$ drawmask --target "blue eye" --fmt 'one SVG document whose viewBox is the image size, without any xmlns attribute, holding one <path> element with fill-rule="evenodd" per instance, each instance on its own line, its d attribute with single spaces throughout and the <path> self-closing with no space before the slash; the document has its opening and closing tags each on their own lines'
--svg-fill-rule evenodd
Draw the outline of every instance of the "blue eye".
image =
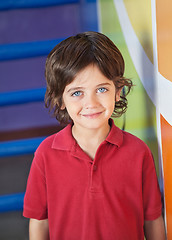
<svg viewBox="0 0 172 240">
<path fill-rule="evenodd" d="M 98 92 L 103 93 L 107 91 L 107 89 L 103 87 L 99 88 L 98 87 Z"/>
<path fill-rule="evenodd" d="M 73 93 L 72 92 L 72 96 L 77 97 L 82 95 L 81 91 L 77 91 Z"/>
</svg>

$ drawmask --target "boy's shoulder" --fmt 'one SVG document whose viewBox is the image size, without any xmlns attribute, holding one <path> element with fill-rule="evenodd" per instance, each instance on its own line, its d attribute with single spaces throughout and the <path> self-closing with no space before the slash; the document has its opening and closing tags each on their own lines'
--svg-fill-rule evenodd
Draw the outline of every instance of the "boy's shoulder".
<svg viewBox="0 0 172 240">
<path fill-rule="evenodd" d="M 140 150 L 144 151 L 148 153 L 151 153 L 151 151 L 147 144 L 141 139 L 138 137 L 134 135 L 133 134 L 126 131 L 122 131 L 123 133 L 123 141 L 126 146 L 127 144 L 129 148 L 135 149 L 135 151 L 140 151 Z"/>
<path fill-rule="evenodd" d="M 123 151 L 127 152 L 131 152 L 131 151 L 136 154 L 140 151 L 150 153 L 150 150 L 146 143 L 142 140 L 136 136 L 131 133 L 128 132 L 124 130 L 122 130 L 114 124 L 114 123 L 111 119 L 110 124 L 111 122 L 111 131 L 108 137 L 108 140 L 110 140 L 110 142 L 116 145 Z"/>
<path fill-rule="evenodd" d="M 127 131 L 123 130 L 121 130 L 123 133 L 123 137 L 127 139 L 125 140 L 136 142 L 139 144 L 145 144 L 145 142 L 135 135 Z"/>
</svg>

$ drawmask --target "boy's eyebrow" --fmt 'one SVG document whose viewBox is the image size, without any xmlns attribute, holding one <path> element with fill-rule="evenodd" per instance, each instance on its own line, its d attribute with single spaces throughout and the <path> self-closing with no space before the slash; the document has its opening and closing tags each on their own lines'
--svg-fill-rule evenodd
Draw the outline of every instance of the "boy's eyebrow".
<svg viewBox="0 0 172 240">
<path fill-rule="evenodd" d="M 104 86 L 108 85 L 108 86 L 112 85 L 109 83 L 100 83 L 102 84 L 98 84 L 96 87 Z"/>
<path fill-rule="evenodd" d="M 68 93 L 74 91 L 76 91 L 84 89 L 84 87 L 74 87 L 67 90 Z M 108 83 L 102 83 L 95 86 L 98 87 L 105 86 L 109 86 L 112 84 Z"/>
<path fill-rule="evenodd" d="M 72 88 L 70 88 L 70 89 L 66 91 L 68 92 L 75 91 L 83 89 L 82 87 L 76 87 Z"/>
</svg>

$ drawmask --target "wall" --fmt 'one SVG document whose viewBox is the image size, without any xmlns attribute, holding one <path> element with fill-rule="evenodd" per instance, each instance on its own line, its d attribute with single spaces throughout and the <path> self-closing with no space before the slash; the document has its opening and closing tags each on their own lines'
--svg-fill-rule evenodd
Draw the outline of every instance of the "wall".
<svg viewBox="0 0 172 240">
<path fill-rule="evenodd" d="M 171 66 L 172 50 L 172 25 L 171 16 L 172 4 L 170 1 L 150 0 L 99 0 L 99 6 L 101 31 L 108 35 L 117 44 L 124 56 L 126 63 L 126 67 L 125 76 L 131 78 L 135 85 L 134 89 L 128 98 L 129 102 L 129 107 L 124 118 L 115 122 L 121 127 L 125 122 L 125 129 L 143 139 L 148 144 L 152 151 L 154 156 L 160 186 L 165 205 L 165 218 L 167 229 L 168 239 L 172 239 L 172 194 L 171 190 L 172 182 L 172 175 L 170 174 L 172 167 L 171 158 L 172 160 L 172 109 L 171 105 L 172 99 L 172 70 Z"/>
</svg>

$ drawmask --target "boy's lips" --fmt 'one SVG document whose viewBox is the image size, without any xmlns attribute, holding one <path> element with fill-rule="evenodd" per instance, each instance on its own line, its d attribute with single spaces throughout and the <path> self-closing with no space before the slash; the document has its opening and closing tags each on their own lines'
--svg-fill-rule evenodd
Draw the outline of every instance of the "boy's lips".
<svg viewBox="0 0 172 240">
<path fill-rule="evenodd" d="M 102 114 L 102 110 L 101 112 L 91 113 L 85 114 L 83 114 L 81 115 L 87 118 L 96 118 L 100 115 Z"/>
</svg>

